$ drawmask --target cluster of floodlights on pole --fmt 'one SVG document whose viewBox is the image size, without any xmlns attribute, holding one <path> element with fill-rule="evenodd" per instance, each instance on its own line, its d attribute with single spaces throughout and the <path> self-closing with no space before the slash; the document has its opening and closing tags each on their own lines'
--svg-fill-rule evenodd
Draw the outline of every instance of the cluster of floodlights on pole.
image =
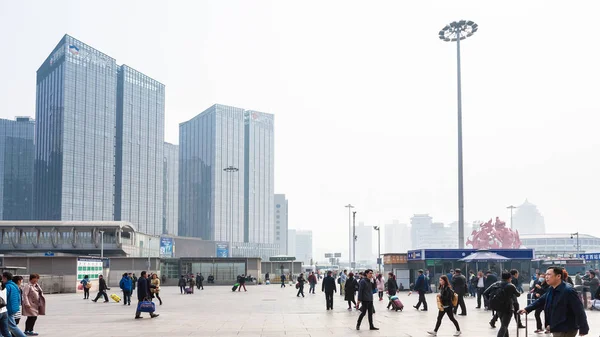
<svg viewBox="0 0 600 337">
<path fill-rule="evenodd" d="M 452 22 L 444 27 L 439 33 L 439 38 L 444 41 L 449 42 L 456 42 L 457 46 L 457 91 L 458 113 L 458 190 L 459 234 L 459 248 L 464 248 L 464 208 L 463 185 L 463 162 L 462 139 L 462 110 L 461 87 L 461 72 L 460 49 L 460 41 L 472 36 L 478 29 L 478 25 L 472 21 L 461 20 Z"/>
</svg>

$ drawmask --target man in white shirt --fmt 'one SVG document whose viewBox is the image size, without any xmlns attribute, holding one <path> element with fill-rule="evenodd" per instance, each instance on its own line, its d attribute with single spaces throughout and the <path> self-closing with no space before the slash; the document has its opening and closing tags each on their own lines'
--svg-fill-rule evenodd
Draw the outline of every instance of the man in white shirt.
<svg viewBox="0 0 600 337">
<path fill-rule="evenodd" d="M 481 307 L 481 301 L 482 295 L 485 290 L 485 277 L 482 271 L 479 271 L 477 277 L 478 278 L 477 283 L 477 307 L 475 308 L 480 309 Z"/>
<path fill-rule="evenodd" d="M 342 274 L 340 276 L 340 295 L 345 296 L 345 285 L 347 278 L 347 270 L 344 270 Z"/>
</svg>

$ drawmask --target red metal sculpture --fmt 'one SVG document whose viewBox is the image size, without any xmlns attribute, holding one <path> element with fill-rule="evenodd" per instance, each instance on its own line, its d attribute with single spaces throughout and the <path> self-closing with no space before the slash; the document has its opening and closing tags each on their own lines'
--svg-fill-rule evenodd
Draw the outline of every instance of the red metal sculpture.
<svg viewBox="0 0 600 337">
<path fill-rule="evenodd" d="M 474 248 L 475 249 L 497 249 L 501 248 L 510 249 L 517 249 L 521 247 L 521 242 L 518 231 L 514 231 L 511 229 L 507 228 L 505 222 L 496 217 L 495 223 L 491 219 L 487 222 L 481 224 L 479 230 L 474 230 L 465 244 Z"/>
</svg>

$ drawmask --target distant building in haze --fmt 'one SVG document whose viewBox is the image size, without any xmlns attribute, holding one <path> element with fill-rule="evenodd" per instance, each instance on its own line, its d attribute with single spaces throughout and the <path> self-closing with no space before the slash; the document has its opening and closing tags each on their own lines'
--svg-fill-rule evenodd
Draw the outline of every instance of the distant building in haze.
<svg viewBox="0 0 600 337">
<path fill-rule="evenodd" d="M 163 234 L 178 236 L 178 204 L 179 154 L 179 146 L 164 142 L 164 159 L 163 174 L 164 178 L 163 193 Z"/>
<path fill-rule="evenodd" d="M 518 230 L 520 234 L 544 234 L 546 233 L 544 217 L 540 213 L 536 205 L 532 204 L 526 199 L 525 202 L 517 208 L 513 216 L 513 229 Z M 507 222 L 507 226 L 510 226 L 510 218 Z"/>
<path fill-rule="evenodd" d="M 410 227 L 406 224 L 401 224 L 398 220 L 394 220 L 391 224 L 387 224 L 383 226 L 383 230 L 382 237 L 383 242 L 382 253 L 405 253 L 412 248 L 411 235 Z"/>
<path fill-rule="evenodd" d="M 364 262 L 373 264 L 376 260 L 375 255 L 373 251 L 373 235 L 376 234 L 372 226 L 365 226 L 364 222 L 359 222 L 359 224 L 356 228 L 356 262 Z"/>
<path fill-rule="evenodd" d="M 12 120 L 0 119 L 0 219 L 5 220 L 32 220 L 33 194 L 33 173 L 35 153 L 34 134 L 35 122 L 28 117 L 17 117 L 16 120 Z"/>
<path fill-rule="evenodd" d="M 286 198 L 285 194 L 275 194 L 274 197 L 275 208 L 274 206 L 275 214 L 275 244 L 278 244 L 280 248 L 280 255 L 288 255 L 288 201 Z"/>
<path fill-rule="evenodd" d="M 303 262 L 303 264 L 308 265 L 313 261 L 313 245 L 312 230 L 296 230 L 296 252 L 295 256 L 297 260 Z"/>
</svg>

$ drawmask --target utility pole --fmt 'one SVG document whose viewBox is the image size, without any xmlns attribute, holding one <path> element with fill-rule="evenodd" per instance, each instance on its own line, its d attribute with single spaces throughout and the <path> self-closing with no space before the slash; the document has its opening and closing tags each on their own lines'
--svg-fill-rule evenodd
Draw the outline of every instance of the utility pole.
<svg viewBox="0 0 600 337">
<path fill-rule="evenodd" d="M 349 212 L 349 248 L 348 255 L 349 261 L 351 264 L 352 250 L 352 228 L 352 223 L 351 218 L 352 208 L 354 208 L 354 206 L 350 204 L 349 204 L 345 206 L 344 207 L 348 208 Z"/>
<path fill-rule="evenodd" d="M 355 221 L 356 211 L 354 211 L 353 214 L 353 241 L 352 254 L 353 252 L 352 259 L 352 266 L 351 264 L 352 269 L 355 269 L 356 267 L 356 252 L 355 248 L 357 237 L 355 231 Z"/>
</svg>

